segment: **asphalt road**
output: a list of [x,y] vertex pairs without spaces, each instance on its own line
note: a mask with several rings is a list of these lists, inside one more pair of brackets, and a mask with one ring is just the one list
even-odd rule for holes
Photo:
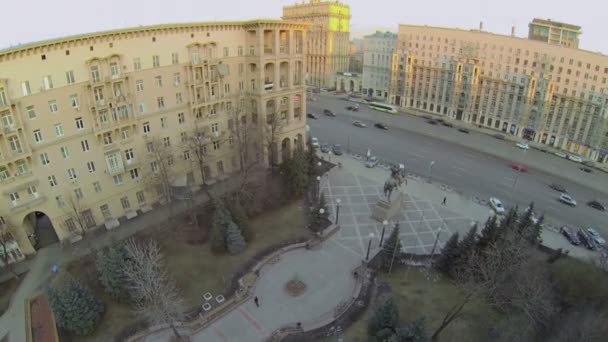
[[[452,128],[427,124],[424,119],[401,115],[397,116],[371,110],[365,105],[361,105],[360,111],[354,113],[344,109],[349,103],[339,98],[325,96],[307,104],[309,112],[320,114],[318,120],[307,119],[313,135],[318,137],[321,143],[340,144],[351,152],[365,154],[369,148],[372,154],[384,160],[403,163],[409,171],[431,178],[433,182],[438,182],[449,185],[464,196],[485,198],[498,197],[507,207],[516,206],[523,208],[533,201],[538,212],[544,214],[547,222],[557,225],[567,224],[577,227],[594,227],[608,238],[607,213],[587,207],[585,203],[594,197],[606,202],[608,196],[608,176],[599,172],[588,174],[579,170],[579,165],[552,155],[533,150],[526,151],[516,148],[513,142],[501,141],[480,133],[463,134]],[[570,207],[558,202],[559,193],[548,187],[554,181],[564,186],[578,203],[577,207]],[[510,162],[517,162],[528,166],[529,173],[518,173],[510,168]],[[372,127],[376,120],[390,125],[388,131]],[[321,114],[325,108],[335,111],[339,116],[330,118]],[[355,119],[365,122],[368,128],[356,128],[352,123]]]

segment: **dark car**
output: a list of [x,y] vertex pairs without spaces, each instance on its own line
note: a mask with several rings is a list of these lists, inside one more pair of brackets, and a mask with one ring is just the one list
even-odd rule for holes
[[587,167],[581,167],[580,170],[587,173],[592,173],[592,169]]
[[432,125],[437,125],[438,123],[436,120],[432,119],[428,119],[426,122]]
[[566,226],[562,226],[560,229],[561,234],[573,245],[578,245],[581,243],[580,242],[577,236],[573,231],[572,228]]
[[324,109],[323,113],[327,116],[335,117],[336,115],[333,111],[326,109]]
[[359,109],[358,105],[353,105],[355,106],[347,106],[346,109],[352,111],[358,111]]
[[551,183],[550,188],[551,188],[561,193],[566,193],[568,192],[567,189],[560,184],[556,183]]
[[594,241],[593,240],[586,231],[581,228],[579,228],[577,232],[577,236],[583,246],[590,250],[594,250],[597,248]]
[[493,137],[499,140],[505,140],[505,136],[501,134],[494,134]]
[[453,124],[449,123],[451,122],[444,121],[443,120],[442,125],[446,127],[453,128]]
[[436,119],[437,122],[442,124],[446,121],[442,118],[440,118]]
[[341,146],[342,145],[336,144],[333,147],[333,153],[338,156],[342,155],[343,154],[343,150]]
[[606,206],[602,203],[597,200],[592,200],[588,202],[587,201],[587,205],[592,208],[602,211],[606,211]]
[[459,128],[458,131],[463,133],[468,134],[469,132],[469,130],[465,128]]
[[388,130],[388,126],[386,124],[382,123],[376,123],[375,122],[374,127],[386,130]]
[[318,119],[318,116],[316,114],[312,113],[307,113],[307,117],[313,119]]
[[330,146],[328,144],[324,143],[320,145],[320,151],[324,153],[328,153],[330,150]]
[[433,119],[433,117],[429,115],[423,115],[422,117],[425,119],[429,120]]

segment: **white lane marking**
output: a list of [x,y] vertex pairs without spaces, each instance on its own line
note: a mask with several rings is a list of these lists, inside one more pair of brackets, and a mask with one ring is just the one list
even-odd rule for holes
[[474,155],[466,153],[462,153],[462,155],[472,159],[478,159],[479,157],[478,155]]
[[462,167],[458,167],[455,166],[451,168],[458,171],[461,171],[465,173],[468,172],[468,169],[466,169]]
[[417,158],[424,158],[424,156],[419,154],[409,152],[411,153],[408,153]]

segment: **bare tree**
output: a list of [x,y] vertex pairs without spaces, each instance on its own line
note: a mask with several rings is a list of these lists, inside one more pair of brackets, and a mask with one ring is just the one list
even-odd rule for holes
[[145,179],[149,187],[153,188],[165,203],[171,205],[173,201],[172,181],[174,180],[174,174],[172,168],[174,161],[173,151],[170,145],[170,141],[157,137],[153,137],[146,140],[146,156],[145,160],[149,163],[149,168],[147,173]]
[[134,314],[152,324],[166,324],[170,326],[176,338],[183,340],[182,336],[176,326],[185,319],[186,306],[175,281],[168,273],[159,246],[153,239],[139,244],[131,239],[125,245],[129,260],[123,264],[123,271],[127,280],[127,287],[131,298]]
[[191,157],[192,162],[197,168],[200,173],[203,187],[207,193],[207,195],[211,198],[206,185],[205,164],[208,156],[208,147],[211,143],[211,139],[206,128],[195,125],[191,132],[187,133],[185,144],[185,146],[191,154],[190,159]]
[[272,109],[273,112],[267,114],[264,126],[263,125],[262,133],[264,138],[265,144],[266,149],[269,155],[270,164],[272,170],[274,171],[278,163],[278,146],[280,142],[278,141],[285,125],[285,120],[279,117],[275,110]]
[[8,248],[15,243],[15,241],[7,222],[7,224],[0,224],[0,251],[2,260],[2,267],[6,270],[12,274],[15,279],[19,279],[19,276],[14,267],[14,264],[11,262],[10,253],[13,253],[12,249]]
[[86,208],[83,208],[81,200],[72,193],[68,192],[65,197],[65,205],[63,206],[63,210],[67,217],[66,222],[68,230],[73,230],[73,228],[79,229],[82,237],[86,234],[87,226],[87,222],[83,213]]
[[247,108],[242,97],[237,96],[236,103],[230,111],[229,129],[233,130],[233,135],[236,145],[239,167],[239,185],[236,193],[239,199],[249,200],[251,197],[251,193],[248,188],[249,176],[258,164],[257,158],[255,153],[259,146],[259,134],[255,134],[259,128],[252,123],[248,127],[247,120]]

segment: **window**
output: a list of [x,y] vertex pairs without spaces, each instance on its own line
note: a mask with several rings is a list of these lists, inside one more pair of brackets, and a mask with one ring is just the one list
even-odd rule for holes
[[26,96],[31,94],[31,90],[30,86],[29,81],[25,81],[21,83],[21,87],[23,96]]
[[173,52],[172,55],[172,64],[179,64],[179,56],[177,52]]
[[155,86],[158,88],[162,87],[162,76],[155,76]]
[[84,195],[83,197],[83,193],[81,189],[82,188],[76,188],[78,189],[74,189],[74,192],[76,199],[83,199]]
[[167,128],[168,126],[167,119],[166,117],[162,117],[161,119],[160,117],[161,127],[163,128]]
[[[96,87],[92,90],[94,90],[94,95],[95,101],[100,102],[104,100],[103,87]],[[101,102],[100,104],[102,104]]]
[[232,145],[234,144],[234,137],[235,136],[231,135],[229,137],[229,144]]
[[181,132],[180,134],[182,144],[183,143],[187,142],[187,134],[186,132]]
[[27,106],[26,109],[28,116],[29,119],[34,119],[38,116],[37,115],[35,111],[34,106]]
[[27,187],[27,193],[32,197],[33,197],[37,198],[38,196],[37,189],[34,185]]
[[118,186],[123,184],[123,182],[122,175],[120,174],[116,175],[114,175],[113,178],[115,185],[117,185]]
[[111,64],[110,62],[110,71],[112,78],[114,78],[118,77],[120,73],[120,69],[118,64],[116,62],[112,62]]
[[145,133],[149,133],[150,131],[150,127],[149,122],[144,122],[143,125],[143,132]]
[[167,165],[169,166],[173,166],[174,164],[174,160],[173,155],[169,155],[167,158]]
[[223,56],[226,57],[229,55],[229,51],[228,47],[224,47],[223,50]]
[[98,193],[102,192],[102,189],[99,181],[97,181],[93,183],[93,186],[96,193]]
[[83,151],[85,152],[89,151],[89,147],[88,140],[84,139],[86,140],[81,140],[81,146]]
[[22,175],[28,172],[29,170],[28,165],[25,160],[20,160],[16,162],[17,170],[17,175]]
[[243,48],[244,47],[240,46],[238,48],[238,56],[243,56]]
[[47,165],[51,162],[50,161],[48,157],[48,155],[45,151],[44,153],[41,153],[40,156],[42,165]]
[[174,79],[174,86],[176,87],[180,85],[181,81],[181,74],[179,73],[174,73],[173,77]]
[[244,83],[241,79],[241,81],[239,81],[239,89],[240,91],[244,91]]
[[181,104],[183,103],[182,94],[181,92],[177,92],[176,95],[176,104]]
[[9,194],[9,196],[11,200],[12,201],[14,206],[16,206],[20,199],[19,193],[17,192],[13,192]]
[[53,88],[53,86],[52,77],[49,75],[45,76],[44,75],[43,82],[45,90],[49,90]]
[[113,144],[112,143],[112,136],[111,132],[105,132],[107,133],[103,133],[103,141],[105,145]]
[[61,148],[60,146],[60,151],[64,159],[66,159],[70,157],[70,155],[69,148],[66,146],[62,146]]
[[130,209],[130,205],[128,197],[127,198],[126,196],[121,198],[121,203],[122,207],[124,210],[128,210]]
[[179,124],[183,124],[185,122],[185,118],[184,113],[178,113],[178,122]]
[[41,129],[37,129],[33,131],[34,135],[35,142],[37,143],[41,143],[43,140],[42,134],[40,130]]
[[184,160],[190,160],[190,152],[191,151],[187,150],[183,152],[183,156]]
[[163,140],[163,145],[166,147],[170,147],[170,137],[164,137]]
[[154,55],[152,58],[153,63],[153,67],[159,67],[160,65],[160,60],[158,55]]
[[159,168],[158,163],[158,162],[154,160],[150,163],[151,169],[153,173],[158,173]]
[[58,108],[56,100],[50,100],[52,101],[48,101],[49,109],[50,112],[53,113],[57,112],[58,110]]
[[152,143],[148,143],[147,142],[146,147],[148,153],[152,153],[154,150],[154,145]]
[[145,113],[146,109],[145,107],[145,103],[143,102],[142,101],[139,105],[139,110],[141,113]]
[[59,208],[63,208],[65,206],[65,202],[62,195],[58,195],[54,198],[56,199],[56,203]]
[[89,161],[88,163],[87,161],[87,166],[89,173],[93,173],[97,170],[95,170],[95,165],[93,161]]
[[139,179],[139,172],[137,168],[133,168],[135,169],[131,169],[130,172],[131,179],[135,180]]
[[230,84],[226,83],[227,84],[224,84],[225,89],[225,93],[228,94],[230,93]]
[[163,109],[165,106],[164,101],[164,97],[157,97],[157,104],[159,109]]
[[56,187],[58,184],[55,176],[53,175],[49,176],[48,175],[48,180],[51,187]]
[[77,95],[75,94],[71,95],[70,94],[70,99],[71,107],[75,109],[79,109],[79,100]]
[[139,71],[137,70],[141,70],[141,62],[140,58],[134,58],[133,61],[134,70]]
[[139,92],[144,90],[144,85],[143,80],[137,80],[136,83],[136,91],[138,91]]
[[100,210],[105,220],[106,219],[110,219],[111,217],[111,213],[108,205],[106,204],[100,206]]
[[77,179],[77,175],[75,170],[74,168],[70,168],[67,170],[68,176],[68,178],[73,181]]
[[8,170],[5,166],[0,166],[0,180],[8,180],[6,179],[10,178],[10,174]]
[[66,74],[67,84],[74,84],[75,82],[74,72],[71,70],[69,71],[67,71]]
[[62,125],[63,124],[56,124],[54,125],[56,136],[56,137],[60,137],[64,135],[64,131]]
[[75,117],[76,128],[79,129],[79,130],[84,128],[84,125],[82,117],[77,117],[76,119]]
[[15,153],[22,153],[22,149],[20,143],[20,142],[17,136],[13,136],[9,137],[9,144],[12,152]]
[[216,150],[220,149],[220,141],[216,140],[214,141],[213,142],[213,146],[214,150]]
[[214,133],[218,133],[219,131],[219,124],[217,123],[213,123],[211,126],[211,132]]
[[139,191],[135,193],[137,194],[136,195],[137,199],[139,205],[145,204],[146,200],[145,201],[145,196],[143,191]]
[[91,74],[91,80],[94,82],[99,82],[101,79],[101,75],[98,66],[91,66],[90,70]]
[[132,148],[130,148],[124,151],[126,161],[132,161],[134,158],[134,153]]

